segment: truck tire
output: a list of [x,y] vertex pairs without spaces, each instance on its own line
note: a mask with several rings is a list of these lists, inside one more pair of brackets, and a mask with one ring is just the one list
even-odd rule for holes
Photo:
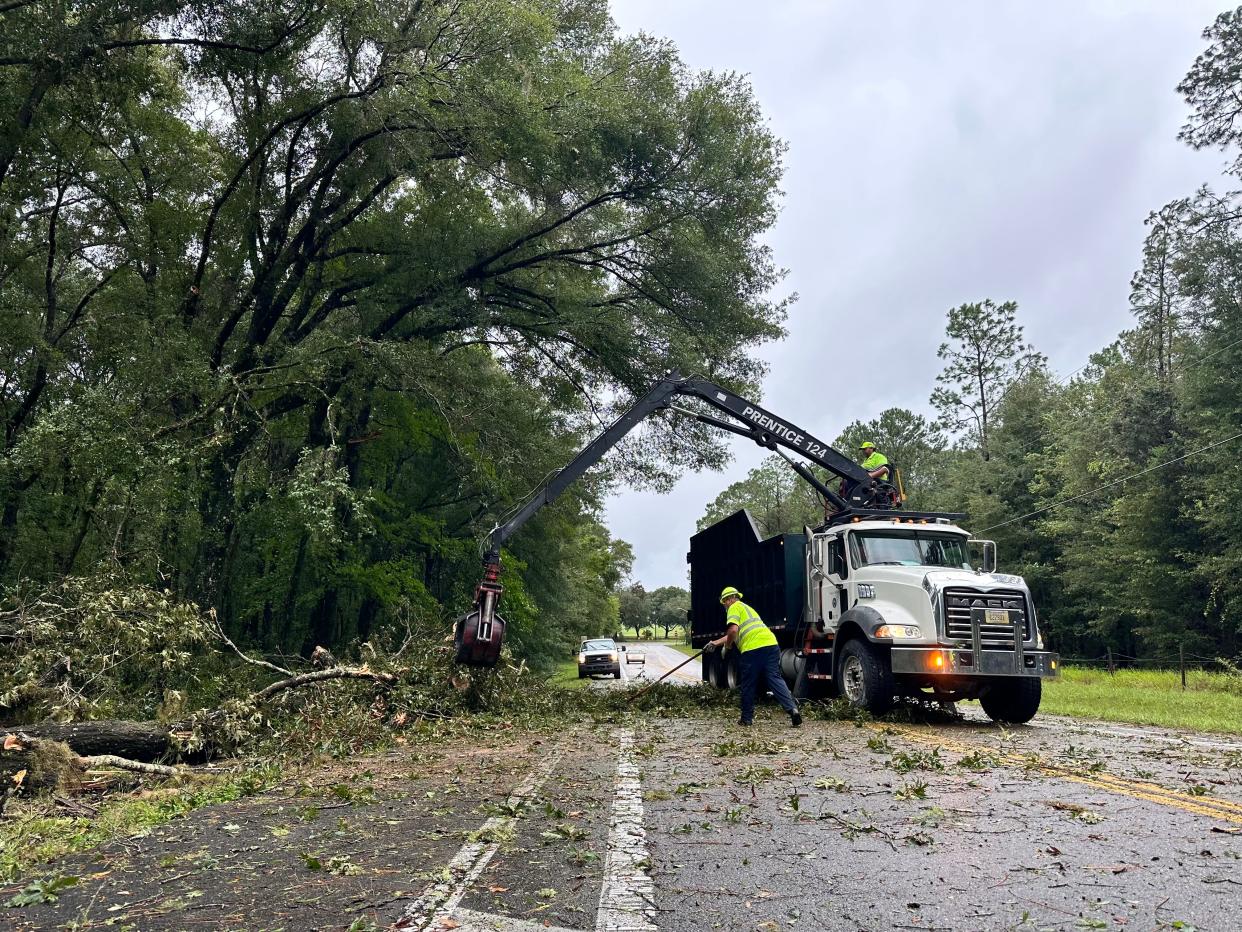
[[716,651],[711,653],[704,653],[702,657],[702,678],[705,683],[716,688],[720,688],[716,671],[717,666],[719,662],[719,655]]
[[714,671],[714,682],[717,687],[724,690],[733,690],[738,688],[739,682],[739,668],[737,656],[738,652],[734,649],[721,654],[715,654],[716,660]]
[[841,651],[838,678],[841,693],[852,706],[863,709],[872,714],[882,714],[892,707],[895,688],[892,672],[885,658],[864,639],[855,639],[848,642]]
[[985,713],[994,721],[1011,724],[1023,724],[1030,721],[1038,711],[1042,695],[1042,681],[1036,677],[1015,677],[1001,679],[993,684],[979,699]]
[[619,667],[613,673],[615,679],[620,679],[622,675]]

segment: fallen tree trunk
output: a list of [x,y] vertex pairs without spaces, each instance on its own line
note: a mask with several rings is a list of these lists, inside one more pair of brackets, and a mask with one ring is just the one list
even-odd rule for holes
[[112,768],[156,776],[171,777],[182,776],[187,772],[182,769],[165,765],[136,761],[114,755],[78,755],[63,742],[45,738],[35,738],[25,731],[5,736],[0,745],[0,774],[8,786],[15,788],[19,785],[28,789],[56,788],[77,782],[83,771],[102,768]]
[[[115,720],[101,720],[79,723],[0,726],[0,742],[9,734],[65,744],[73,754],[83,758],[108,756],[133,762],[150,763],[169,756],[174,750],[172,736],[183,729],[177,725],[167,726],[152,721],[142,722]],[[286,691],[331,680],[350,679],[368,680],[386,687],[397,684],[397,677],[391,674],[374,672],[363,667],[335,666],[291,676],[273,683],[251,695],[248,700],[256,705],[264,703]],[[0,775],[8,777],[22,769],[31,770],[31,786],[40,782],[24,751],[11,750],[5,753],[0,761]],[[149,770],[142,772],[159,773],[164,771]]]
[[159,764],[141,762],[127,759],[114,755],[104,754],[78,757],[76,763],[84,769],[103,768],[115,768],[145,774],[171,777],[182,776],[187,772],[176,767]]
[[75,753],[82,756],[110,754],[136,761],[148,762],[158,760],[170,751],[170,728],[155,722],[140,722],[113,720],[101,720],[68,724],[48,723],[0,728],[0,741],[6,732],[21,733],[34,738],[63,742]]

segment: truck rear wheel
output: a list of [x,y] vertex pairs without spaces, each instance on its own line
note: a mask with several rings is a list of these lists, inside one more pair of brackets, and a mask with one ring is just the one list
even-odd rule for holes
[[852,706],[863,709],[872,714],[881,714],[892,707],[895,688],[891,670],[884,657],[865,640],[856,639],[848,642],[841,651],[838,680],[841,693]]
[[726,688],[721,684],[718,671],[721,661],[720,655],[718,651],[704,654],[702,655],[703,676],[703,680],[712,686],[718,688]]
[[738,689],[739,679],[738,653],[736,649],[732,649],[726,652],[716,654],[716,663],[714,672],[715,678],[714,682],[720,689],[731,690]]
[[994,721],[1012,724],[1022,724],[1030,721],[1038,711],[1042,695],[1042,681],[1036,677],[1017,677],[1013,678],[1003,678],[993,684],[979,699],[985,713]]

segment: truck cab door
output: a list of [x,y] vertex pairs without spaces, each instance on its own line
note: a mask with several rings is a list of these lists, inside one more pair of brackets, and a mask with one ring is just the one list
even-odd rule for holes
[[819,621],[821,617],[821,588],[824,572],[821,556],[821,539],[817,539],[809,526],[804,526],[806,546],[804,557],[805,561],[805,604],[803,608],[803,617],[815,630],[820,630]]
[[839,624],[840,617],[849,605],[847,594],[848,566],[844,534],[837,534],[822,540],[825,576],[822,595],[824,607],[823,614],[825,626],[828,631],[834,631]]
[[837,627],[840,615],[845,608],[844,593],[846,566],[844,559],[843,539],[841,535],[815,537],[807,527],[807,595],[806,616],[814,626],[817,634],[824,634],[833,631]]

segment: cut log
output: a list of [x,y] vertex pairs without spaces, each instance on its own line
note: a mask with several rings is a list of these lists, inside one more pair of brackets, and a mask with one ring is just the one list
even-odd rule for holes
[[18,784],[14,777],[21,776],[20,784],[23,789],[32,790],[60,787],[67,779],[71,781],[76,775],[78,757],[64,744],[52,741],[28,739],[22,742],[6,741],[0,744],[0,777],[6,790]]
[[141,722],[101,720],[87,722],[64,724],[53,723],[0,727],[0,741],[5,733],[20,733],[36,738],[62,742],[80,756],[110,754],[133,760],[146,762],[158,760],[168,754],[170,747],[169,728],[156,722]]
[[111,768],[152,775],[170,777],[184,776],[188,771],[164,765],[137,761],[113,755],[78,756],[63,742],[36,738],[24,733],[19,736],[9,736],[0,745],[0,773],[8,784],[29,789],[58,788],[78,781],[82,771],[98,768]]

